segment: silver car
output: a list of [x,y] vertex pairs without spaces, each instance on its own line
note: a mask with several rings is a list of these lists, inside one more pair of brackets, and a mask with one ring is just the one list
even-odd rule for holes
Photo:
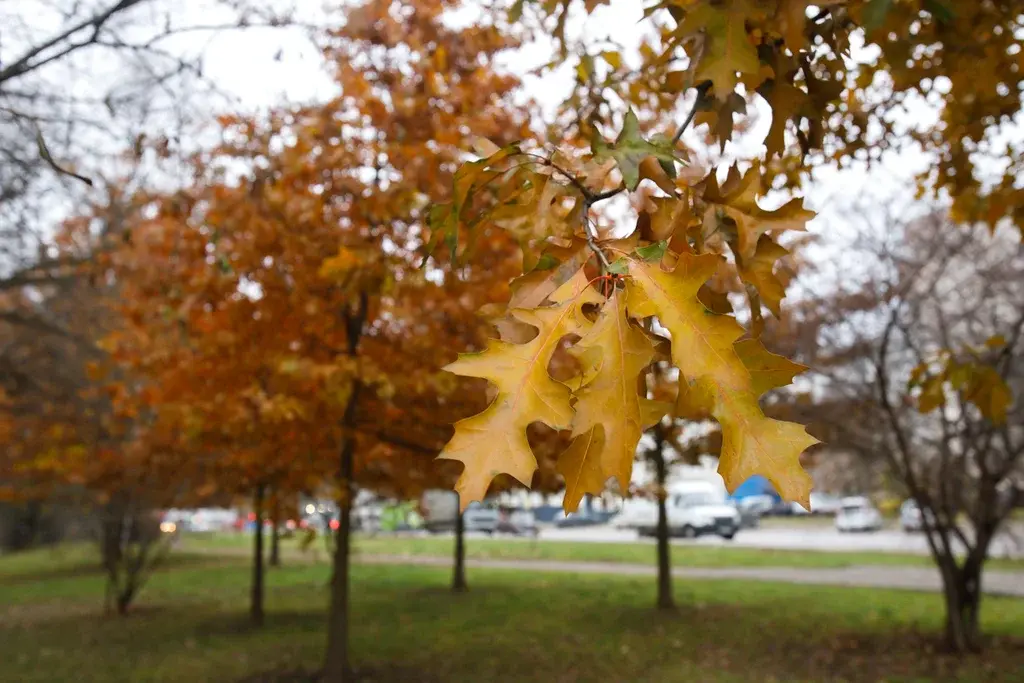
[[473,502],[468,506],[463,515],[464,525],[464,530],[468,532],[481,532],[489,534],[493,534],[497,529],[500,519],[500,515],[499,510],[493,507],[483,505],[478,502]]
[[921,508],[914,499],[908,499],[900,506],[900,526],[903,531],[908,532],[916,532],[924,530],[924,519],[926,513],[929,519],[934,525],[934,518],[931,511],[923,512]]

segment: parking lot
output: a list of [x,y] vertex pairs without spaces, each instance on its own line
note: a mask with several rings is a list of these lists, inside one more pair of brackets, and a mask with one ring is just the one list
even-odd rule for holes
[[[895,527],[888,527],[876,532],[856,533],[840,533],[832,526],[816,520],[795,520],[790,523],[780,521],[760,528],[741,530],[731,542],[710,534],[693,540],[673,539],[672,543],[691,543],[773,549],[835,551],[883,551],[926,554],[930,551],[923,533],[906,533]],[[562,540],[604,542],[638,542],[638,535],[633,531],[616,529],[606,525],[560,529],[552,527],[542,528],[539,537],[543,540]],[[996,538],[990,551],[991,557],[1024,558],[1024,525],[1017,523],[1008,533]],[[641,539],[640,541],[653,542],[653,539]]]

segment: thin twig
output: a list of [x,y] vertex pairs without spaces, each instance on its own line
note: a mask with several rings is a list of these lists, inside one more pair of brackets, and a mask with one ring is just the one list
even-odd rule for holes
[[94,182],[89,178],[64,168],[57,163],[53,158],[45,142],[42,132],[37,128],[37,135],[36,140],[39,153],[41,158],[58,174],[68,176],[78,180],[93,188]]
[[587,188],[581,181],[568,171],[555,164],[553,160],[542,155],[529,152],[522,152],[523,156],[534,158],[542,164],[551,168],[567,179],[583,196],[588,203],[592,201],[594,197],[594,193]]
[[611,265],[603,251],[596,243],[596,231],[592,231],[590,222],[588,217],[590,206],[590,201],[585,201],[582,213],[582,219],[585,237],[588,245],[597,257],[602,267],[602,272],[607,272]]
[[608,199],[622,192],[626,189],[624,183],[620,183],[618,186],[609,190],[595,194],[591,198],[591,204]]
[[672,139],[673,146],[677,144],[688,127],[695,117],[699,106],[702,104],[704,97],[711,86],[711,81],[705,81],[696,86],[697,96],[686,118],[677,130]]

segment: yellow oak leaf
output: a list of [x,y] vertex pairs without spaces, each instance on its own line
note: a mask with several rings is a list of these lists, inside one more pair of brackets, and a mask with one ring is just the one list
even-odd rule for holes
[[994,368],[989,366],[973,367],[971,375],[964,394],[964,398],[974,404],[984,416],[996,424],[1005,424],[1008,409],[1012,403],[1013,399],[1012,393],[1006,382]]
[[779,259],[789,254],[788,250],[779,245],[766,235],[762,235],[759,239],[753,257],[749,259],[742,259],[737,270],[740,277],[743,281],[755,287],[760,295],[760,299],[777,318],[781,316],[781,302],[785,295],[785,288],[783,284],[774,274],[774,266]]
[[[808,221],[815,216],[814,212],[803,208],[802,198],[793,199],[775,210],[767,210],[760,207],[756,200],[762,193],[762,182],[759,169],[755,165],[735,182],[733,173],[720,189],[713,173],[709,178],[702,197],[707,205],[704,215],[704,237],[722,235],[732,243],[742,259],[753,258],[760,236],[768,232],[779,232],[789,230],[804,231]],[[731,219],[735,235],[723,229],[721,218]]]
[[808,95],[802,89],[778,79],[769,84],[760,91],[771,106],[771,124],[764,141],[767,158],[782,154],[785,148],[785,131],[787,122],[799,113],[801,109],[808,100]]
[[746,10],[742,2],[730,2],[720,7],[706,2],[688,10],[677,31],[681,35],[693,35],[703,30],[706,43],[694,70],[694,82],[709,80],[713,83],[714,93],[719,100],[724,101],[732,94],[738,81],[737,72],[754,75],[760,73],[760,64],[755,47],[748,38],[745,25]]
[[537,336],[522,345],[492,338],[483,352],[463,354],[444,369],[458,375],[488,379],[497,389],[495,397],[483,412],[455,423],[455,433],[438,457],[464,462],[465,467],[455,486],[463,509],[473,500],[482,500],[493,477],[506,472],[527,486],[538,464],[527,440],[527,427],[534,422],[542,422],[556,429],[570,428],[573,417],[569,387],[552,379],[548,372],[549,362],[561,339],[568,334],[584,334],[591,324],[582,311],[584,304],[602,302],[603,298],[588,283],[581,268],[575,276],[549,296],[555,305],[533,309],[513,309],[514,318],[538,329]]
[[811,0],[778,0],[778,4],[775,18],[779,25],[779,32],[782,36],[787,47],[795,54],[806,46],[805,27],[807,19],[806,12]]
[[806,371],[807,367],[768,351],[758,339],[745,339],[734,344],[734,349],[747,369],[751,376],[753,393],[759,396],[772,389],[782,387],[790,384],[795,376]]
[[569,446],[559,457],[556,468],[563,478],[566,488],[563,500],[563,508],[567,513],[576,511],[583,494],[587,492],[596,493],[602,491],[607,479],[600,467],[600,462],[605,444],[604,429],[602,424],[598,423],[573,439]]
[[341,247],[336,255],[325,259],[322,263],[319,270],[319,275],[326,279],[336,279],[344,277],[360,265],[360,260],[357,254],[353,251],[345,247]]
[[505,202],[491,212],[490,219],[497,225],[505,230],[519,242],[523,249],[524,267],[529,270],[536,266],[536,258],[541,250],[536,247],[551,237],[572,240],[574,228],[581,222],[573,217],[575,212],[579,210],[579,202],[572,189],[543,174],[537,173],[532,175],[532,185],[513,201]]
[[577,438],[559,460],[558,469],[565,481],[564,509],[569,512],[575,511],[584,493],[600,493],[609,477],[616,477],[623,492],[628,489],[636,447],[644,429],[665,414],[650,409],[650,401],[638,393],[638,376],[655,358],[655,348],[650,338],[627,318],[625,296],[616,290],[605,303],[596,322],[574,347],[573,352],[580,360],[586,376],[588,366],[597,367],[589,382],[576,392],[575,415],[573,422],[573,436]]
[[[776,371],[761,367],[757,382],[734,345],[743,333],[742,327],[731,317],[712,314],[696,299],[699,288],[717,269],[720,257],[710,254],[680,254],[675,270],[665,272],[656,264],[631,261],[627,283],[628,306],[631,316],[655,316],[670,331],[673,362],[679,369],[686,391],[680,394],[688,404],[684,408],[698,410],[714,417],[720,425],[724,437],[718,469],[730,491],[752,475],[761,474],[768,478],[782,496],[808,507],[811,479],[798,463],[801,452],[817,442],[801,425],[767,418],[760,408],[758,390],[778,376]],[[762,366],[770,359],[762,354],[755,354]]]
[[574,276],[593,255],[585,240],[576,237],[568,247],[550,246],[541,256],[541,261],[548,259],[554,263],[550,268],[537,268],[515,279],[510,285],[512,292],[508,308],[531,308],[539,306],[544,303],[549,295]]

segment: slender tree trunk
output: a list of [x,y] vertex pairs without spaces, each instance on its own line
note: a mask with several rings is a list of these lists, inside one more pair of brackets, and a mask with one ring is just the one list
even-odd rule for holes
[[452,586],[453,592],[464,592],[468,590],[468,584],[466,579],[465,566],[464,523],[464,518],[462,512],[457,512],[455,534],[454,563]]
[[[322,680],[326,683],[345,683],[351,678],[349,664],[349,591],[351,508],[355,496],[354,469],[354,457],[355,441],[349,430],[355,425],[356,411],[362,389],[362,383],[357,379],[353,382],[345,412],[342,419],[342,427],[347,430],[342,443],[338,475],[339,495],[339,524],[335,538],[333,566],[330,588],[331,595],[328,618],[327,646]],[[369,298],[367,292],[361,292],[357,309],[344,312],[347,341],[347,355],[356,358],[368,308]]]
[[667,479],[667,469],[663,452],[663,442],[657,434],[655,440],[655,449],[652,454],[655,466],[658,485],[658,505],[657,548],[658,571],[657,580],[657,600],[656,604],[659,609],[674,609],[675,605],[673,595],[670,556],[669,529],[667,516],[665,487]]
[[339,514],[339,524],[335,537],[332,580],[330,585],[331,599],[328,620],[328,639],[323,680],[327,683],[344,683],[350,679],[348,647],[349,643],[349,587],[351,504],[355,488],[352,483],[354,440],[346,438],[342,449],[341,466],[342,492],[338,502]]
[[271,539],[271,543],[269,565],[275,567],[279,567],[281,563],[280,560],[280,550],[279,546],[280,540],[280,534],[279,503],[275,500],[271,513],[272,530]]
[[255,527],[254,534],[254,549],[250,609],[250,619],[254,625],[261,626],[264,621],[264,608],[263,604],[264,592],[263,502],[265,490],[261,483],[255,488],[254,499]]

